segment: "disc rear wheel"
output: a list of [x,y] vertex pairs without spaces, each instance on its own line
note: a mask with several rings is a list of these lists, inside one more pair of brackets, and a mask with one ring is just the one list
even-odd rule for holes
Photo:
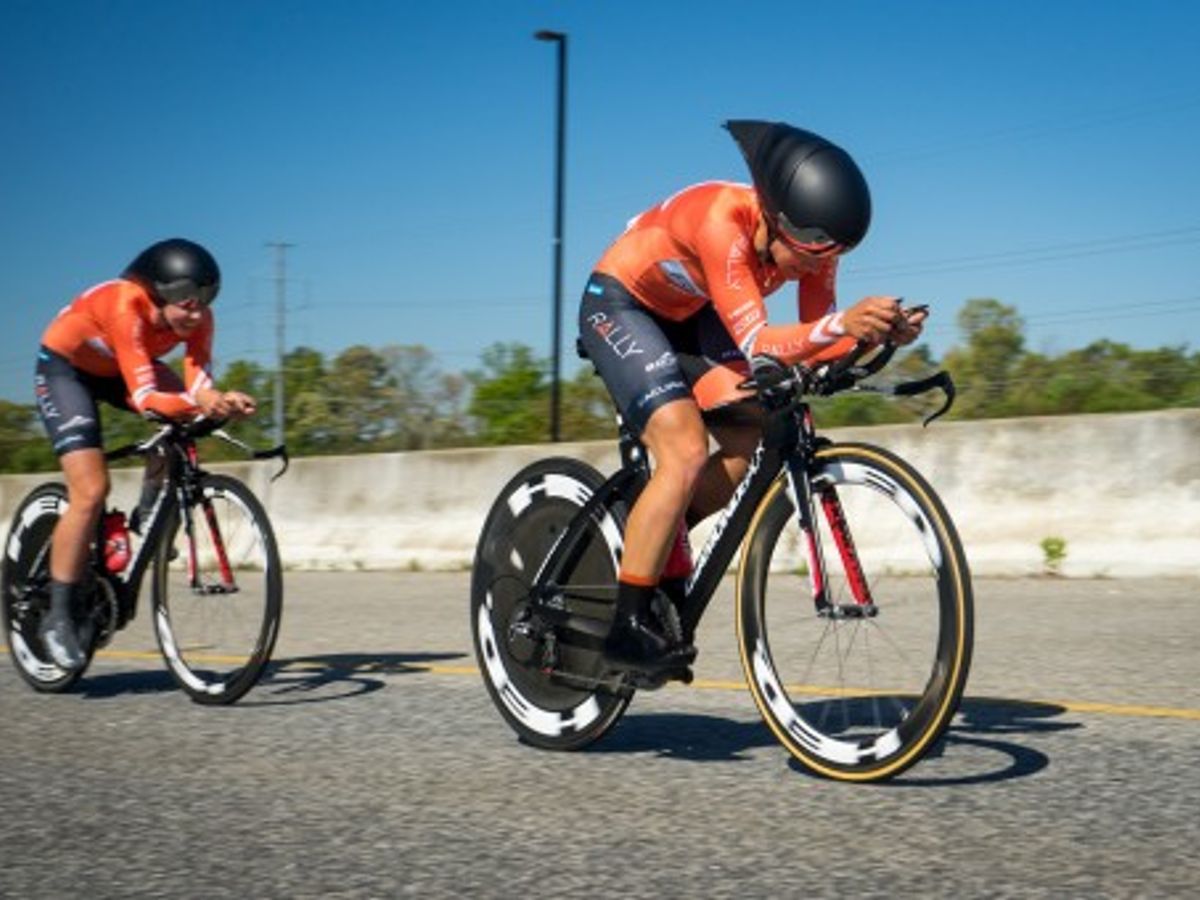
[[557,586],[548,602],[539,602],[531,593],[547,557],[563,538],[573,518],[603,482],[602,476],[588,465],[572,459],[549,459],[533,464],[514,477],[501,492],[487,518],[478,543],[472,579],[471,624],[478,662],[487,688],[498,710],[523,741],[546,749],[571,750],[586,746],[607,732],[626,709],[631,691],[603,664],[602,645],[612,619],[624,521],[623,508],[604,509],[590,519],[566,555],[567,563],[552,581]]
[[11,658],[18,673],[27,684],[40,692],[62,692],[74,685],[86,667],[73,671],[58,667],[43,646],[38,631],[42,618],[49,608],[49,575],[50,545],[54,529],[67,506],[66,490],[62,485],[53,483],[38,486],[24,499],[14,515],[6,542],[0,586],[0,615]]

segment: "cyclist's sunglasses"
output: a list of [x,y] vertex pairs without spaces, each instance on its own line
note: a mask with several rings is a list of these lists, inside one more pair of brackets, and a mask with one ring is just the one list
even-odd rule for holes
[[846,247],[831,238],[819,227],[796,228],[781,212],[776,218],[777,234],[789,247],[812,256],[833,256],[845,251]]
[[166,304],[179,306],[189,311],[208,306],[214,299],[219,289],[219,283],[203,285],[198,285],[189,279],[182,279],[177,281],[155,284],[158,295]]

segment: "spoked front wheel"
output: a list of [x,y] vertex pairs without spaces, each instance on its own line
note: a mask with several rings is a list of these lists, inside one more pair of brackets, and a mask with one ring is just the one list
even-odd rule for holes
[[[962,547],[948,515],[928,484],[900,458],[872,446],[838,444],[819,449],[812,477],[814,540],[803,532],[785,478],[776,483],[759,508],[749,532],[738,581],[739,648],[747,679],[765,722],[798,761],[821,775],[845,781],[873,781],[893,777],[921,759],[944,732],[959,704],[968,673],[973,637],[973,609],[970,578]],[[814,558],[822,562],[813,577]]]
[[155,562],[153,622],[158,643],[173,678],[195,701],[207,704],[229,704],[238,700],[257,683],[270,658],[278,632],[282,602],[281,566],[275,539],[265,510],[247,487],[236,479],[211,473],[203,478],[196,502],[188,511],[176,511],[164,534]]
[[[570,524],[604,480],[595,469],[577,460],[558,458],[536,462],[515,476],[500,493],[487,518],[478,543],[472,577],[471,626],[481,673],[496,707],[523,741],[546,749],[575,750],[593,742],[609,730],[628,706],[630,691],[605,666],[601,651],[613,614],[624,520],[622,507],[601,509],[574,538],[566,537]],[[573,540],[560,571],[549,580],[558,586],[550,603],[537,602],[531,593],[548,555],[563,540]]]

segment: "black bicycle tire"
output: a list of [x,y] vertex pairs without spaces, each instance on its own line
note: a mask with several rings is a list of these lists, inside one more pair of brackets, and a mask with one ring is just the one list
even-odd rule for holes
[[[494,705],[522,742],[547,750],[572,751],[581,749],[597,741],[615,725],[627,707],[632,695],[631,688],[619,694],[594,689],[592,695],[599,708],[598,714],[579,730],[567,727],[557,735],[540,732],[522,720],[521,713],[525,704],[540,710],[532,700],[516,691],[510,671],[495,666],[507,666],[506,656],[495,643],[495,631],[489,618],[486,628],[481,627],[481,616],[487,611],[488,593],[496,582],[494,566],[487,556],[499,524],[511,519],[510,499],[517,492],[550,476],[567,478],[586,489],[589,496],[605,482],[603,476],[591,466],[573,458],[553,457],[530,464],[511,479],[499,493],[485,520],[476,549],[472,578],[470,610],[470,625],[476,656],[482,679]],[[609,511],[623,535],[624,512],[618,509]],[[581,491],[579,505],[585,500]]]
[[204,475],[199,487],[199,497],[213,491],[233,496],[244,506],[262,538],[267,567],[264,611],[255,646],[246,664],[237,670],[231,679],[222,681],[219,688],[197,689],[178,669],[185,669],[195,677],[180,655],[172,650],[160,628],[170,628],[169,600],[166,595],[168,557],[165,550],[171,546],[182,520],[177,511],[163,532],[154,563],[153,596],[153,626],[159,647],[172,679],[194,701],[203,705],[229,705],[235,703],[258,683],[270,660],[279,631],[283,607],[282,571],[276,538],[267,512],[250,488],[236,478],[218,473],[209,473]]
[[932,528],[942,552],[943,565],[938,574],[939,638],[936,665],[920,702],[915,704],[920,720],[915,722],[915,732],[882,759],[870,759],[851,764],[835,762],[811,750],[782,722],[771,706],[779,685],[763,685],[755,671],[753,655],[759,634],[766,644],[764,611],[766,575],[778,535],[795,511],[782,477],[762,500],[748,529],[738,575],[736,603],[739,651],[747,683],[765,722],[790,754],[810,771],[835,780],[856,782],[881,781],[897,776],[923,758],[944,734],[960,704],[969,672],[973,643],[974,620],[971,581],[965,553],[951,518],[930,485],[912,466],[891,452],[866,444],[841,443],[826,446],[817,451],[815,462],[819,468],[835,462],[851,462],[877,470],[903,487]]

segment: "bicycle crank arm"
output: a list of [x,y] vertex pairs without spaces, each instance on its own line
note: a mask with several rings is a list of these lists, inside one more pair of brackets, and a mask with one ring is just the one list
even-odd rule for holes
[[616,675],[606,678],[599,678],[582,676],[559,668],[546,670],[542,673],[565,683],[572,687],[584,690],[602,690],[619,696],[632,696],[636,686],[631,684],[620,675]]
[[612,624],[607,620],[602,620],[571,613],[564,610],[551,607],[538,607],[538,614],[554,627],[565,631],[603,640],[608,634]]

